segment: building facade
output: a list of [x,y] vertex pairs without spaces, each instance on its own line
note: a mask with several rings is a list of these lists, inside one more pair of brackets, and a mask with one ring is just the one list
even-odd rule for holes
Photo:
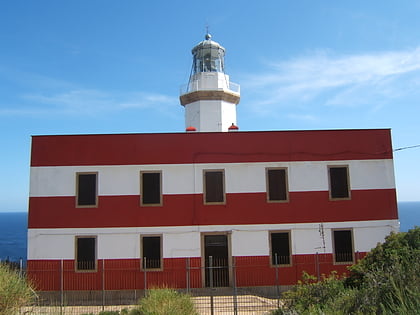
[[239,101],[239,87],[231,83],[224,73],[224,48],[207,37],[193,49],[193,72],[188,85],[181,96],[181,103],[185,108],[187,133],[32,136],[28,236],[28,272],[39,290],[120,290],[143,289],[151,285],[167,285],[178,288],[220,286],[265,286],[295,284],[301,277],[303,271],[314,274],[346,271],[346,267],[365,255],[391,232],[399,230],[390,129],[356,130],[280,131],[237,132],[236,107]]

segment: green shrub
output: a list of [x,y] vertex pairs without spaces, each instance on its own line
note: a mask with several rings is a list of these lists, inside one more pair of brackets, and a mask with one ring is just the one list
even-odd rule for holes
[[278,315],[287,314],[324,314],[329,307],[330,304],[335,303],[336,299],[344,290],[344,282],[340,280],[335,271],[328,276],[323,275],[321,281],[317,282],[315,277],[304,272],[303,277],[303,281],[300,281],[292,290],[288,291],[283,294],[283,307],[280,309],[273,312],[272,314]]
[[129,315],[142,315],[142,314],[139,309],[135,309],[137,308],[130,310],[128,314]]
[[[149,290],[148,295],[144,298],[140,300],[138,310],[140,315],[198,315],[197,311],[195,310],[194,305],[189,295],[179,293],[172,289],[163,288],[165,289],[155,289]],[[129,315],[134,315],[135,313],[131,314]]]
[[7,265],[0,263],[0,315],[8,315],[17,313],[22,306],[29,305],[33,301],[35,297],[35,293],[28,284],[25,279],[19,276],[17,272],[10,269]]
[[311,314],[414,314],[420,314],[420,288],[418,284],[420,279],[420,228],[417,227],[406,233],[390,234],[383,243],[376,246],[366,257],[350,268],[350,276],[345,279],[338,279],[334,273],[327,277],[323,277],[322,281],[314,283],[314,278],[308,275],[304,275],[304,281],[284,294],[284,307],[271,313],[278,315]]
[[407,232],[389,235],[383,244],[380,244],[375,248],[363,259],[357,264],[349,268],[350,270],[350,276],[346,281],[346,285],[363,291],[369,300],[379,307],[383,313],[393,313],[393,310],[400,310],[396,313],[403,314],[416,314],[420,313],[420,288],[418,284],[420,279],[420,228],[417,227]]

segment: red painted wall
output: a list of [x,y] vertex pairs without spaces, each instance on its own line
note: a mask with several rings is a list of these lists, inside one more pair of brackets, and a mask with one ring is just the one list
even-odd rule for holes
[[330,130],[308,131],[280,131],[217,133],[186,133],[152,134],[94,135],[52,136],[32,136],[32,143],[31,166],[109,165],[164,164],[207,163],[289,161],[312,161],[335,160],[368,159],[385,159],[392,158],[392,152],[390,130],[386,129],[375,129],[371,130]]
[[227,194],[227,200],[225,205],[203,205],[203,195],[164,195],[162,207],[140,207],[139,196],[99,196],[98,208],[75,208],[75,197],[31,197],[29,201],[29,228],[81,228],[114,227],[179,226],[202,225],[264,224],[326,222],[356,221],[373,220],[389,220],[398,218],[395,189],[357,190],[351,192],[352,200],[329,201],[328,192],[290,192],[290,203],[266,203],[266,193],[238,194]]
[[[276,131],[268,132],[202,133],[51,136],[36,136],[32,138],[31,166],[121,165],[206,163],[220,163],[302,161],[362,160],[373,159],[392,159],[390,129],[370,130]],[[99,196],[98,208],[75,208],[75,197],[31,197],[29,201],[29,228],[82,228],[211,225],[264,224],[389,220],[398,218],[395,189],[352,190],[351,200],[329,201],[328,191],[310,192],[290,192],[288,203],[266,203],[266,193],[226,194],[226,205],[203,205],[203,195],[163,195],[163,207],[140,207],[140,196]],[[62,285],[65,290],[105,290],[144,288],[145,274],[140,269],[140,259],[99,260],[97,272],[75,272],[73,260],[58,261],[28,260],[28,274],[41,290],[59,290]],[[332,264],[332,255],[294,255],[293,266],[278,268],[280,285],[294,284],[300,278],[304,270],[315,275],[318,258],[320,273],[327,273],[336,269],[340,274],[346,270],[346,266]],[[236,257],[237,286],[275,285],[275,268],[270,267],[268,256],[253,257]],[[187,280],[186,259],[164,259],[164,270],[146,273],[147,286],[165,285],[176,287],[186,287]],[[192,287],[202,287],[201,258],[191,258],[190,263],[195,267],[188,272]]]
[[[29,278],[35,286],[37,290],[46,291],[73,290],[121,290],[144,289],[146,284],[146,288],[168,286],[174,288],[187,288],[187,280],[191,289],[203,287],[203,268],[201,268],[201,257],[189,258],[164,259],[164,267],[162,271],[149,271],[145,274],[140,268],[141,264],[140,259],[98,260],[96,272],[75,272],[73,260],[29,260],[27,264]],[[303,271],[315,276],[323,274],[327,275],[335,270],[340,275],[347,273],[347,265],[334,265],[332,254],[320,254],[318,255],[293,255],[291,266],[277,268],[270,266],[270,256],[234,257],[235,267],[230,270],[235,271],[236,283],[238,287],[259,286],[291,285],[302,279]],[[359,259],[367,253],[357,253]],[[278,273],[276,278],[276,268]]]

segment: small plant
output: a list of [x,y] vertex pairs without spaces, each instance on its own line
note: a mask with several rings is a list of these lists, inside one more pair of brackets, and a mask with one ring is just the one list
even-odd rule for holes
[[[126,308],[123,309],[119,311],[102,311],[97,314],[99,315],[142,315],[138,309],[132,309],[130,310]],[[80,314],[83,315],[96,315],[93,313],[83,313],[85,314]]]
[[138,309],[132,311],[139,311],[139,313],[130,313],[130,315],[135,315],[139,314],[144,315],[198,315],[190,296],[185,294],[179,293],[176,290],[165,288],[161,289],[153,289],[149,291],[147,296],[140,300]]
[[0,263],[0,315],[8,315],[17,313],[21,307],[31,304],[35,297],[35,293],[32,289],[28,284],[24,278],[20,277],[16,271],[10,269],[6,264]]

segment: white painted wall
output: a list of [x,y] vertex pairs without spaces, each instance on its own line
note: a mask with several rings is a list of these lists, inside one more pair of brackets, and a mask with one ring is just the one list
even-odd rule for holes
[[[185,105],[185,128],[192,126],[196,128],[198,132],[215,132],[228,131],[228,128],[232,123],[237,124],[236,117],[236,105],[222,100],[201,100]],[[189,92],[204,90],[229,90],[229,76],[225,74],[217,72],[203,72],[195,74],[192,80],[189,84]]]
[[200,90],[219,90],[228,89],[229,75],[219,72],[200,72],[195,74],[189,84],[189,92]]
[[236,109],[236,105],[222,100],[202,100],[193,102],[185,106],[185,127],[194,126],[198,132],[224,132],[228,131],[228,127],[233,124],[237,125]]
[[269,231],[291,231],[292,243],[292,254],[332,253],[332,229],[343,228],[353,228],[353,234],[355,251],[365,252],[376,246],[377,242],[383,242],[385,236],[392,231],[397,232],[399,228],[398,220],[383,220],[379,221],[363,221],[324,223],[325,249],[319,231],[320,224],[308,223],[295,224],[207,226],[157,227],[135,228],[92,228],[70,229],[28,229],[28,260],[47,259],[75,259],[75,236],[96,236],[98,259],[124,259],[140,257],[140,235],[159,234],[163,235],[163,258],[192,257],[201,257],[201,233],[214,232],[231,232],[231,251],[233,256],[260,256],[269,255]]
[[232,246],[232,256],[262,256],[269,255],[269,235],[268,231],[263,230],[247,231],[236,230],[232,232],[231,240]]
[[225,169],[226,193],[243,193],[266,192],[265,167],[288,167],[289,190],[293,192],[314,191],[328,191],[328,165],[349,165],[351,190],[374,189],[394,189],[395,185],[393,164],[392,160],[352,160],[347,161],[288,162],[254,163],[222,163],[198,164],[131,165],[103,166],[70,166],[48,167],[32,167],[30,177],[30,197],[60,196],[75,196],[76,182],[76,172],[98,172],[99,185],[98,190],[99,195],[138,195],[140,191],[140,171],[153,170],[162,170],[163,184],[163,194],[186,194],[203,193],[203,169]]
[[[199,126],[195,126],[199,132],[218,132],[222,131],[222,107],[224,102],[219,100],[201,100],[196,102],[199,104],[200,124]],[[185,108],[188,110],[188,104]]]

